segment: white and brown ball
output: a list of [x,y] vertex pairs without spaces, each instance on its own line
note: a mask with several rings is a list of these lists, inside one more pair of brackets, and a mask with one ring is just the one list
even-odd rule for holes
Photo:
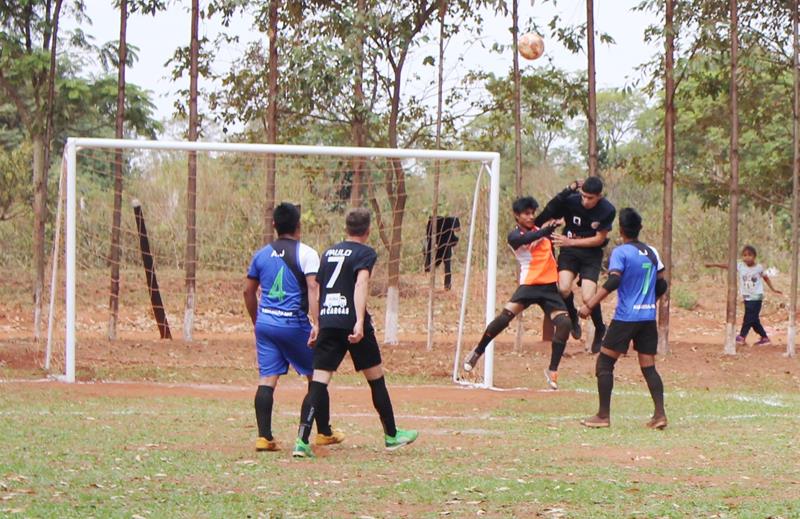
[[518,50],[521,56],[529,60],[535,60],[542,56],[544,52],[544,40],[539,34],[533,33],[527,33],[520,36],[518,43]]

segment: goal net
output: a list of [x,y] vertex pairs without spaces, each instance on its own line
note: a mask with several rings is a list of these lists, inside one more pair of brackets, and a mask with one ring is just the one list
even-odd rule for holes
[[[69,139],[65,148],[63,240],[57,240],[47,364],[67,381],[96,376],[103,368],[103,355],[113,359],[124,345],[164,337],[194,341],[221,336],[251,341],[252,328],[241,295],[247,268],[254,252],[261,248],[272,233],[271,207],[287,201],[301,206],[302,240],[320,252],[343,238],[344,214],[351,205],[369,207],[373,222],[369,243],[380,255],[371,280],[369,307],[380,342],[401,346],[422,346],[441,352],[431,374],[447,374],[457,381],[491,387],[493,364],[492,348],[486,351],[483,370],[467,382],[459,371],[460,361],[494,315],[499,191],[499,157],[497,153],[306,146],[85,139]],[[430,267],[435,270],[435,285],[431,285]]]

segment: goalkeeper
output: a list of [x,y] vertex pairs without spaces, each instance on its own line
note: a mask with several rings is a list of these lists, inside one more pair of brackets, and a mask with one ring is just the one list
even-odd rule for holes
[[583,425],[594,428],[610,427],[610,403],[613,386],[614,365],[619,357],[627,352],[631,341],[638,354],[639,364],[654,403],[654,415],[645,425],[652,429],[663,429],[668,425],[664,407],[663,382],[655,367],[655,356],[657,352],[658,335],[656,319],[656,302],[667,290],[667,282],[663,277],[664,267],[656,250],[638,240],[639,233],[642,227],[642,218],[633,208],[623,208],[619,215],[620,232],[624,243],[613,250],[610,258],[608,279],[595,295],[579,309],[579,315],[585,319],[590,316],[592,310],[612,291],[618,290],[618,301],[613,319],[603,340],[596,364],[596,372],[599,400],[599,409],[596,415],[582,420]]
[[522,311],[533,304],[539,305],[545,313],[549,315],[555,327],[555,331],[551,345],[551,357],[549,366],[544,372],[548,387],[554,390],[558,389],[558,369],[571,328],[571,322],[566,310],[565,304],[558,290],[558,273],[552,245],[549,237],[561,222],[553,221],[546,223],[539,229],[534,223],[538,203],[533,197],[527,196],[514,201],[512,208],[517,225],[508,235],[507,242],[513,251],[520,266],[520,285],[504,308],[487,327],[479,343],[464,361],[464,370],[468,372],[472,370],[490,342]]

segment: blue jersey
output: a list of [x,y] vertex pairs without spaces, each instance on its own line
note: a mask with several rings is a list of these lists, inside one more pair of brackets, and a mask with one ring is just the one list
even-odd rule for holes
[[289,325],[298,318],[306,319],[308,310],[308,292],[306,276],[316,274],[319,268],[319,256],[312,248],[296,240],[281,238],[270,243],[255,254],[249,267],[247,277],[258,281],[261,288],[261,296],[257,321],[277,325]]
[[609,265],[609,273],[617,272],[620,276],[620,284],[618,290],[618,299],[614,319],[619,321],[630,322],[652,321],[656,319],[656,304],[655,285],[657,276],[664,268],[657,251],[653,248],[640,242],[629,242],[615,248],[611,254]]

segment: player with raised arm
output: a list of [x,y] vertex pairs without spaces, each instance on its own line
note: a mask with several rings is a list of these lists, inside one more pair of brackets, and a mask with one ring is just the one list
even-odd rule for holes
[[[299,209],[291,203],[280,203],[273,212],[273,224],[278,238],[255,253],[248,270],[244,293],[245,305],[254,326],[257,356],[260,378],[254,402],[258,432],[256,451],[272,451],[279,450],[271,429],[271,419],[275,387],[281,375],[287,374],[290,363],[298,373],[308,377],[311,383],[313,354],[310,346],[316,338],[318,329],[318,288],[316,276],[320,263],[318,254],[314,249],[300,241],[301,230]],[[321,397],[317,423],[318,434],[314,441],[319,444],[333,444],[343,442],[344,434],[330,428],[328,396],[326,391]],[[257,292],[261,286],[261,300],[259,304]]]
[[[603,250],[608,242],[608,234],[611,229],[617,210],[603,195],[603,181],[597,177],[590,177],[583,181],[576,180],[560,193],[550,200],[536,221],[536,225],[540,226],[546,221],[556,218],[563,218],[565,223],[564,232],[553,236],[553,243],[560,248],[558,259],[558,267],[559,275],[558,286],[572,321],[572,336],[577,339],[582,335],[571,285],[579,275],[583,301],[587,301],[597,292],[597,283],[602,266]],[[596,305],[591,317],[596,330],[590,351],[597,353],[606,328],[604,323],[600,306]]]
[[619,357],[627,352],[631,341],[638,354],[639,364],[654,403],[654,414],[645,426],[652,429],[663,429],[668,425],[664,407],[663,382],[655,367],[658,339],[658,332],[656,320],[656,302],[667,290],[667,281],[663,278],[664,268],[656,249],[639,241],[638,237],[642,226],[642,217],[633,208],[625,208],[620,211],[619,220],[620,230],[624,243],[613,250],[610,258],[608,279],[595,295],[580,308],[579,315],[585,319],[598,304],[614,290],[618,290],[618,300],[614,317],[604,338],[596,364],[596,372],[599,400],[599,408],[597,414],[581,421],[583,425],[593,428],[610,427],[610,404],[614,378],[614,366]]
[[325,250],[317,277],[320,288],[320,329],[314,350],[314,368],[312,381],[301,408],[300,426],[293,453],[294,457],[303,458],[315,456],[309,444],[311,425],[327,393],[327,386],[347,353],[349,352],[356,371],[363,373],[370,387],[373,404],[380,417],[384,432],[384,444],[387,450],[397,449],[413,442],[418,436],[417,431],[397,428],[390,398],[385,382],[380,351],[367,305],[371,272],[377,258],[377,252],[366,244],[370,229],[370,212],[363,208],[355,208],[348,211],[345,219],[347,239]]
[[570,330],[570,321],[562,298],[557,287],[558,273],[551,243],[549,237],[561,222],[554,221],[544,224],[541,228],[534,224],[538,203],[533,197],[525,196],[514,201],[512,208],[517,225],[508,235],[507,241],[520,265],[520,277],[519,286],[503,309],[486,328],[483,335],[475,349],[465,359],[463,369],[468,372],[472,370],[490,342],[521,312],[529,306],[535,304],[539,305],[545,313],[550,316],[555,326],[555,331],[551,345],[551,357],[549,367],[544,371],[548,387],[554,390],[558,389],[558,368],[565,349]]

